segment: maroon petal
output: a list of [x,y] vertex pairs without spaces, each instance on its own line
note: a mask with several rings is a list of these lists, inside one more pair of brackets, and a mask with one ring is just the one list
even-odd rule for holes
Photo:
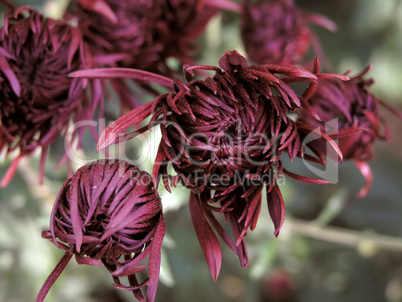
[[128,276],[143,271],[146,267],[146,265],[134,265],[136,266],[130,265],[132,266],[127,266],[127,268],[123,267],[120,268],[119,271],[114,272],[113,275],[114,276],[122,277],[124,276]]
[[223,9],[228,11],[237,12],[237,13],[241,12],[242,8],[242,6],[241,5],[230,0],[205,0],[199,2],[204,2],[204,5],[211,7]]
[[159,279],[161,260],[161,252],[163,240],[166,231],[166,227],[164,219],[162,215],[152,242],[152,246],[150,252],[148,268],[149,277],[149,281],[147,291],[147,301],[152,302],[154,301],[156,295]]
[[281,228],[284,221],[285,215],[285,207],[283,199],[278,185],[276,185],[272,187],[271,191],[269,191],[268,186],[266,186],[267,192],[267,200],[269,213],[272,220],[274,224],[275,232],[274,230],[274,235],[277,237],[279,234]]
[[103,149],[110,145],[114,143],[117,138],[118,138],[119,134],[129,127],[138,123],[142,121],[148,117],[151,113],[151,107],[154,102],[149,102],[138,107],[124,115],[109,125],[102,133],[98,141],[97,150]]
[[328,73],[319,73],[321,74],[316,74],[317,78],[321,79],[319,80],[328,79],[338,79],[342,81],[348,81],[351,79],[348,76],[340,74]]
[[196,233],[203,252],[205,257],[213,279],[216,281],[220,271],[222,259],[222,255],[220,247],[219,242],[208,222],[203,212],[202,206],[201,206],[197,196],[195,193],[191,193],[189,204],[191,216]]
[[70,210],[71,212],[71,216],[72,226],[75,236],[75,248],[77,253],[80,254],[83,237],[83,232],[79,202],[80,198],[79,185],[80,177],[73,177],[71,182],[72,184],[67,194],[69,198],[71,206]]
[[12,55],[8,52],[2,47],[0,47],[0,56],[1,56],[5,57],[9,59],[16,60],[15,56]]
[[347,137],[353,134],[359,133],[360,132],[365,131],[365,129],[356,127],[352,127],[348,128],[345,128],[337,129],[336,132],[337,133],[331,134],[328,133],[331,138],[335,140],[336,139]]
[[78,2],[85,7],[91,10],[93,10],[102,15],[112,22],[112,23],[116,23],[117,21],[117,17],[113,11],[105,1],[101,0],[79,0]]
[[69,77],[90,78],[95,79],[99,79],[124,78],[128,78],[136,80],[147,81],[156,83],[168,88],[171,89],[173,88],[173,80],[164,76],[142,70],[127,68],[100,68],[96,69],[89,69],[76,71],[69,74]]
[[11,67],[8,63],[6,59],[2,56],[0,54],[0,69],[4,74],[7,78],[14,92],[17,96],[20,96],[21,92],[21,87],[19,82],[14,72]]
[[70,46],[68,51],[67,62],[69,69],[71,69],[71,65],[73,60],[73,58],[77,51],[82,40],[82,38],[78,28],[73,28],[72,30],[72,34]]
[[290,177],[299,181],[315,184],[331,184],[331,182],[323,179],[319,179],[311,178],[299,175],[291,172],[283,168],[283,172]]
[[278,73],[282,73],[290,77],[293,77],[306,79],[312,81],[317,81],[317,76],[310,72],[304,69],[291,65],[286,65],[268,64],[267,64],[261,66],[264,66],[270,70],[272,72]]
[[17,169],[19,163],[22,157],[23,156],[19,156],[13,160],[10,166],[7,170],[1,181],[0,186],[0,188],[4,188],[9,184],[13,177]]
[[369,165],[367,162],[359,161],[355,161],[355,164],[356,166],[364,177],[366,182],[366,184],[361,188],[357,194],[357,197],[362,198],[366,196],[369,192],[372,186],[373,181],[373,177],[371,169]]
[[338,162],[338,163],[342,162],[343,158],[342,151],[333,139],[328,135],[319,129],[309,125],[305,124],[298,124],[298,129],[300,133],[307,135],[311,134],[313,135],[312,140],[306,143],[309,147],[314,149],[320,153]]
[[305,21],[310,22],[327,29],[328,30],[332,32],[336,32],[338,29],[338,27],[336,23],[324,16],[316,14],[304,13],[303,12],[303,16],[305,20]]
[[234,50],[232,51],[225,51],[225,53],[221,58],[219,61],[219,65],[223,70],[228,71],[233,70],[237,67],[246,68],[248,65],[247,61],[241,54]]
[[245,268],[249,266],[248,254],[246,245],[245,238],[240,239],[240,235],[241,229],[235,214],[232,212],[230,213],[229,214],[230,221],[232,228],[233,234],[236,244],[237,255],[238,255],[241,265],[241,266]]

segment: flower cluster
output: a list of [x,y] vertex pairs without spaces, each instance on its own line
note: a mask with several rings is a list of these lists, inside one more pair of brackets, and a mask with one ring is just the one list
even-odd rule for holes
[[[68,78],[68,74],[76,70],[106,66],[134,67],[159,73],[172,73],[165,61],[171,57],[178,58],[182,64],[192,62],[193,54],[193,40],[201,33],[208,21],[219,9],[219,5],[208,4],[198,0],[190,1],[128,1],[78,0],[72,3],[72,12],[66,13],[64,20],[55,20],[43,17],[41,13],[32,8],[25,6],[18,8],[6,0],[1,0],[11,8],[5,13],[4,24],[0,31],[0,94],[2,101],[0,105],[0,151],[5,150],[7,155],[15,150],[19,152],[2,181],[1,186],[6,186],[11,180],[22,157],[29,156],[38,149],[42,148],[41,170],[40,174],[42,179],[48,149],[60,135],[65,135],[68,124],[92,119],[95,111],[100,108],[100,115],[103,115],[103,94],[108,90],[104,82],[94,81],[89,88],[85,80]],[[115,80],[111,84],[117,94],[122,112],[133,109],[139,101],[125,81]],[[78,148],[81,146],[83,129],[73,135],[79,134]],[[175,19],[180,12],[181,24]],[[144,84],[148,90],[153,90]]]
[[[111,124],[101,136],[98,145],[100,149],[118,140],[126,140],[135,136],[156,125],[160,126],[162,137],[156,157],[153,175],[156,184],[161,179],[169,192],[169,177],[173,186],[180,182],[191,190],[190,209],[195,229],[214,279],[218,276],[221,260],[219,243],[211,227],[212,226],[225,242],[238,255],[242,266],[248,266],[247,252],[244,238],[248,229],[255,229],[260,210],[262,188],[266,187],[269,212],[275,227],[275,235],[278,235],[285,216],[284,203],[276,179],[284,173],[298,180],[315,183],[329,183],[325,180],[309,178],[294,174],[283,167],[281,159],[282,153],[286,153],[291,160],[298,157],[324,164],[321,158],[329,156],[340,163],[342,155],[334,141],[326,134],[320,132],[320,144],[312,142],[304,146],[303,139],[310,130],[310,126],[295,122],[287,116],[298,109],[303,109],[315,114],[308,102],[319,80],[332,78],[347,80],[346,76],[331,74],[314,74],[295,66],[271,65],[249,66],[245,58],[235,51],[224,53],[219,63],[220,68],[212,66],[185,66],[184,73],[188,83],[177,80],[171,80],[173,92],[162,94],[152,102],[140,106]],[[225,215],[225,220],[231,220],[234,243],[215,218],[215,212]],[[119,138],[121,132],[145,119],[152,115],[148,126]],[[110,76],[142,77],[145,73],[133,70],[121,72],[111,72]],[[307,83],[305,91],[298,97],[288,83]],[[215,75],[201,80],[195,78],[195,71],[211,70]],[[96,70],[76,72],[72,76],[98,77]],[[178,175],[169,176],[167,167],[170,162]],[[317,157],[304,156],[306,147],[310,149]],[[167,78],[162,82],[161,77],[154,76],[154,81],[161,83],[170,83]],[[330,146],[327,151],[321,147],[326,143]]]
[[[49,239],[58,247],[66,251],[64,255],[45,283],[38,295],[36,302],[43,301],[50,288],[61,273],[73,255],[79,264],[97,265],[105,267],[112,275],[115,287],[126,290],[130,290],[138,300],[144,301],[144,297],[141,291],[142,287],[147,286],[147,300],[153,302],[158,284],[162,243],[165,232],[165,224],[162,209],[161,201],[153,186],[151,175],[124,161],[118,160],[100,160],[81,167],[63,186],[55,202],[51,217],[50,231],[44,231],[42,236]],[[148,265],[148,272],[149,278],[140,283],[136,275],[146,269],[146,265],[140,264],[149,256]],[[129,287],[121,283],[119,277],[128,277]]]

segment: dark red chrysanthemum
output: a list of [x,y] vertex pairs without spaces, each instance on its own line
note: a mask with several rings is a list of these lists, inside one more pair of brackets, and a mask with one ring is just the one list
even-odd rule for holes
[[[372,183],[372,176],[369,165],[365,162],[372,159],[374,155],[372,147],[374,142],[378,139],[390,139],[390,132],[385,121],[381,116],[379,110],[381,104],[402,118],[402,115],[369,92],[369,87],[374,83],[374,79],[364,79],[364,75],[369,71],[370,67],[368,67],[359,74],[355,76],[348,81],[342,81],[335,79],[330,79],[320,82],[315,92],[310,99],[310,103],[313,107],[322,121],[312,118],[307,111],[301,113],[299,121],[321,129],[329,134],[334,138],[338,138],[338,144],[345,160],[353,160],[366,179],[366,186],[361,189],[358,195],[361,197],[365,196],[369,191]],[[347,132],[351,134],[343,136]],[[381,128],[385,129],[383,134]]]
[[228,1],[218,1],[214,5],[214,1],[192,0],[152,0],[148,1],[140,0],[76,0],[72,13],[78,17],[85,38],[92,46],[94,52],[98,55],[97,59],[104,67],[113,62],[120,67],[127,67],[141,69],[163,74],[171,74],[171,70],[167,63],[167,58],[176,58],[183,64],[192,62],[194,51],[193,42],[202,32],[209,20],[219,9],[213,6],[226,6],[219,3]]
[[[147,285],[146,300],[152,302],[155,298],[159,277],[162,241],[165,233],[165,224],[162,209],[161,201],[153,185],[152,179],[149,174],[122,160],[101,160],[87,164],[81,168],[63,186],[55,202],[52,212],[50,224],[50,231],[44,231],[42,237],[50,239],[57,247],[66,251],[64,255],[44,284],[38,295],[36,302],[43,301],[46,295],[73,255],[79,264],[103,266],[112,273],[115,288],[132,291],[136,299],[140,301],[146,301],[140,289]],[[148,255],[148,278],[141,284],[135,275],[145,270],[146,266],[142,264]],[[128,277],[129,286],[121,284],[119,277]]]
[[4,18],[4,25],[0,31],[0,151],[5,150],[7,154],[13,151],[18,150],[20,154],[10,167],[2,182],[2,186],[6,185],[11,179],[21,157],[31,155],[37,148],[42,148],[41,174],[43,174],[43,168],[48,146],[55,141],[57,137],[67,129],[70,119],[74,118],[75,122],[91,118],[98,101],[90,99],[85,93],[85,81],[81,80],[68,78],[68,74],[75,70],[90,67],[90,57],[78,29],[69,25],[66,21],[58,21],[44,18],[41,14],[29,7],[21,7],[9,9]]
[[261,64],[291,64],[299,62],[314,41],[315,44],[315,37],[308,26],[310,22],[326,28],[332,31],[336,30],[336,25],[328,19],[319,15],[304,12],[294,5],[293,0],[275,0],[266,2],[260,0],[255,3],[247,0],[243,4],[241,31],[243,42],[249,58],[256,63]]
[[[240,10],[240,5],[227,0],[118,0],[76,0],[71,2],[71,7],[66,17],[78,19],[79,27],[94,56],[94,64],[98,67],[127,67],[150,71],[160,74],[171,75],[177,72],[177,67],[168,62],[168,58],[174,58],[180,63],[176,65],[187,64],[193,62],[196,50],[194,41],[202,32],[210,19],[219,9]],[[110,79],[110,86],[118,97],[123,109],[132,109],[138,106],[140,97],[139,91],[131,88],[126,81],[119,79]],[[136,84],[148,91],[155,92],[151,87],[140,81],[136,81]]]
[[[178,80],[170,80],[170,84],[174,92],[162,94],[154,101],[143,105],[112,123],[103,133],[98,144],[100,149],[119,140],[128,139],[145,131],[152,126],[159,125],[162,135],[154,167],[154,181],[162,177],[166,190],[170,190],[167,166],[170,162],[177,174],[170,179],[174,186],[179,181],[192,190],[190,201],[190,209],[196,232],[214,279],[218,277],[221,261],[221,252],[219,244],[212,227],[239,256],[243,267],[248,265],[244,238],[248,229],[253,229],[256,225],[260,210],[262,188],[266,186],[269,211],[275,227],[275,235],[278,235],[284,219],[285,211],[283,201],[276,178],[284,173],[299,180],[316,183],[328,183],[323,180],[317,180],[295,175],[282,167],[281,153],[287,153],[291,160],[297,157],[304,157],[304,148],[302,141],[311,128],[296,123],[287,115],[300,108],[310,109],[307,100],[312,93],[319,78],[346,77],[337,75],[313,74],[300,68],[284,65],[272,65],[248,66],[246,59],[237,52],[226,52],[219,62],[220,68],[211,66],[185,66],[185,73],[188,83],[184,83]],[[140,71],[111,69],[77,72],[72,75],[97,78],[101,76],[118,77],[122,76],[152,80],[168,87],[169,79]],[[216,212],[223,214],[231,222],[235,243],[231,240],[215,217]],[[121,132],[147,118],[151,114],[150,124],[122,138],[118,137]],[[287,83],[304,82],[309,84],[302,95],[298,97]],[[327,135],[322,134],[321,143],[328,142],[335,154],[332,158],[338,161],[341,159],[337,146]],[[320,143],[316,142],[308,145],[317,155],[328,155]],[[195,79],[195,72],[209,70],[214,72],[214,76],[201,80]],[[321,158],[308,158],[321,163]]]

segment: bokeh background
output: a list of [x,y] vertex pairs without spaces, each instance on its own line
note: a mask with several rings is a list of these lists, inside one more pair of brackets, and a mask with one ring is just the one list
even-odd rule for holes
[[[376,157],[371,163],[374,176],[374,186],[367,198],[359,199],[354,195],[365,182],[353,164],[345,163],[339,167],[339,183],[332,185],[320,186],[301,183],[288,179],[281,189],[286,203],[287,216],[279,238],[273,237],[273,227],[265,205],[262,210],[256,230],[247,235],[250,263],[250,268],[241,268],[235,255],[223,244],[223,261],[221,273],[216,283],[212,280],[193,228],[187,203],[188,192],[178,187],[171,195],[160,189],[166,217],[168,233],[164,243],[162,273],[156,301],[266,302],[296,302],[337,301],[402,302],[402,122],[384,109],[383,113],[393,133],[391,142],[378,142],[375,147]],[[64,147],[62,138],[51,152],[44,185],[38,186],[38,157],[24,161],[10,185],[0,191],[0,302],[32,302],[43,283],[63,253],[51,243],[41,238],[41,231],[48,228],[52,204],[66,177],[66,169],[52,169]],[[336,72],[343,73],[348,70],[356,74],[371,62],[372,68],[369,74],[376,81],[372,88],[373,93],[402,111],[402,0],[339,0],[333,1],[295,0],[305,10],[326,15],[338,24],[339,30],[334,34],[317,27],[312,27]],[[99,267],[79,266],[72,260],[50,292],[46,302],[117,302],[134,301],[132,294],[114,289],[108,272]],[[236,49],[244,54],[239,32],[239,18],[235,13],[226,13],[217,16],[211,21],[204,35],[199,39],[200,63],[216,65],[224,50]],[[17,5],[30,4],[50,16],[59,18],[69,0],[20,0],[12,2]],[[134,157],[144,154],[151,154],[141,167],[150,172],[156,134],[146,145],[131,144],[127,152]],[[102,156],[95,153],[95,144],[89,139],[84,153],[80,153],[80,157],[94,160]],[[11,160],[0,160],[0,177],[4,173]],[[110,119],[116,118],[116,112],[110,111]]]

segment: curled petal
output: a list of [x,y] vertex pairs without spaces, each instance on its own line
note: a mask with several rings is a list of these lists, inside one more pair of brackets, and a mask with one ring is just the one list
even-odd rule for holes
[[124,115],[109,125],[102,133],[99,139],[97,147],[98,151],[107,147],[115,142],[121,132],[130,127],[142,121],[148,117],[151,113],[150,109],[153,103],[149,101],[149,103],[144,104]]
[[4,188],[5,187],[9,184],[13,177],[17,169],[19,163],[22,157],[20,156],[19,156],[13,160],[11,165],[10,166],[7,170],[1,181],[0,186],[0,188]]
[[367,162],[359,161],[355,161],[355,164],[365,179],[366,183],[359,191],[356,196],[360,198],[366,197],[370,190],[372,186],[373,181],[373,177],[371,169],[369,165]]
[[331,184],[331,182],[323,179],[319,179],[311,178],[299,175],[291,172],[283,168],[283,172],[290,177],[296,180],[308,183],[317,184]]
[[[160,256],[162,243],[165,232],[165,224],[162,211],[161,201],[153,186],[152,176],[125,161],[108,159],[90,163],[80,168],[63,186],[54,204],[51,216],[51,224],[50,231],[43,232],[42,236],[54,242],[57,247],[66,250],[65,258],[75,254],[76,260],[80,264],[103,266],[112,274],[116,287],[133,292],[134,296],[140,300],[144,300],[141,290],[145,285],[149,284],[148,301],[154,301],[159,278]],[[63,260],[49,277],[39,295],[39,299],[43,299],[56,278],[62,271]],[[135,275],[147,268],[143,262],[148,256],[148,280],[140,284]],[[129,287],[120,283],[119,277],[128,277]]]
[[225,51],[224,55],[223,55],[219,61],[219,65],[223,70],[228,71],[234,70],[234,69],[238,67],[245,68],[248,66],[247,60],[236,51]]
[[0,69],[4,74],[7,78],[14,92],[17,96],[20,96],[21,94],[21,86],[14,72],[11,67],[7,61],[4,57],[0,55]]
[[308,22],[310,22],[320,26],[332,32],[336,32],[338,29],[338,27],[336,23],[324,16],[317,14],[303,13],[304,19]]

